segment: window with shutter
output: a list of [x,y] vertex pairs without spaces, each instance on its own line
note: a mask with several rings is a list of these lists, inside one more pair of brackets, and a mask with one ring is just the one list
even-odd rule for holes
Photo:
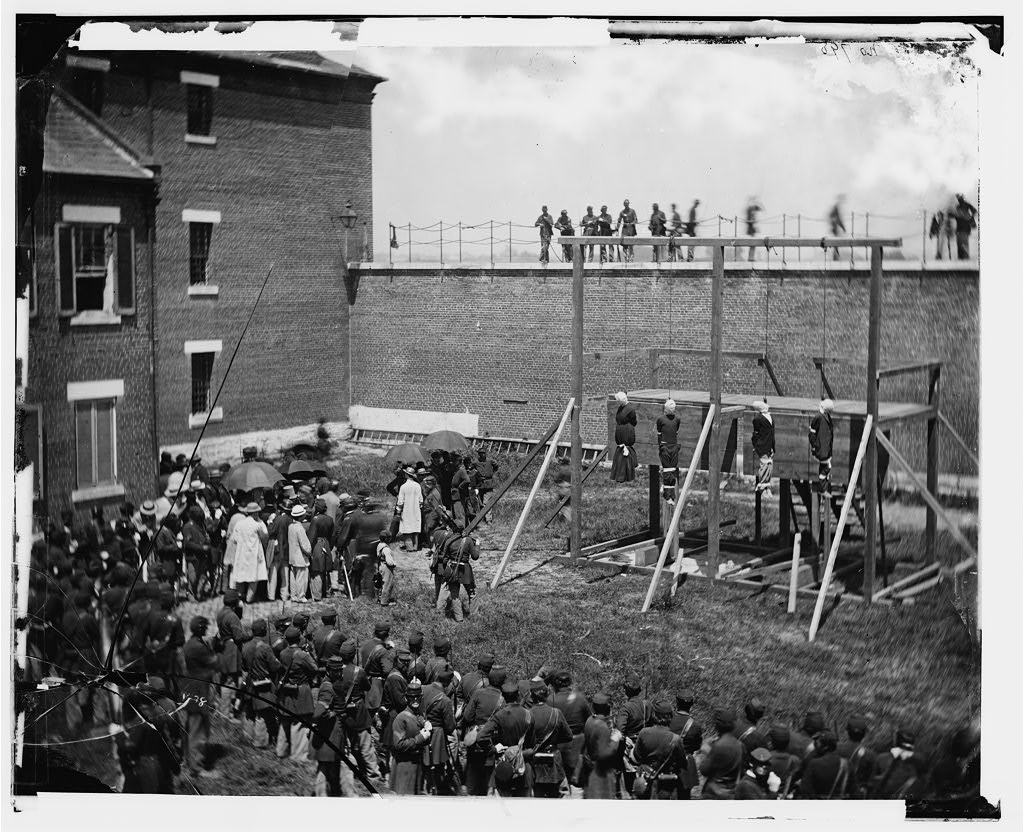
[[118,314],[131,315],[135,313],[135,255],[134,230],[126,226],[117,226],[116,231],[116,244],[117,258],[116,263],[117,283],[116,310]]
[[75,315],[77,308],[75,290],[75,277],[71,226],[62,223],[57,225],[55,230],[56,252],[56,269],[58,280],[58,313],[63,316]]

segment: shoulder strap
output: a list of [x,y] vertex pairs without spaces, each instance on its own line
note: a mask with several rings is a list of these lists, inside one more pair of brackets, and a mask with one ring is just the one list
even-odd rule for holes
[[740,735],[738,739],[742,742],[749,735],[756,730],[755,726],[751,725]]
[[838,789],[841,796],[845,790],[845,785],[848,773],[848,762],[845,758],[839,757],[840,764],[839,769],[835,780],[828,794],[828,798],[831,799]]
[[691,715],[687,721],[678,735],[681,738],[685,738],[694,724],[694,719]]
[[665,757],[658,767],[653,771],[651,779],[653,780],[657,778],[673,756],[677,742],[681,739],[680,735],[674,735],[669,747],[668,751]]

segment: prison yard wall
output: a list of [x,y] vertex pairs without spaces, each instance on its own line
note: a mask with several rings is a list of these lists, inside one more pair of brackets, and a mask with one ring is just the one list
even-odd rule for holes
[[[537,438],[561,415],[570,390],[571,268],[450,268],[378,265],[359,268],[350,319],[353,354],[352,404],[368,407],[463,413],[478,416],[480,436]],[[583,442],[607,443],[607,395],[616,391],[651,387],[708,390],[708,356],[663,354],[653,362],[646,348],[709,349],[711,267],[696,263],[656,269],[643,266],[588,268],[585,272]],[[816,397],[823,391],[813,357],[822,355],[847,362],[826,364],[826,375],[836,398],[866,398],[869,270],[842,265],[756,268],[729,263],[725,273],[723,351],[767,353],[785,395]],[[943,362],[939,407],[967,443],[977,449],[979,396],[979,277],[977,268],[929,267],[892,262],[884,270],[880,365],[884,367],[932,359]],[[773,386],[755,359],[722,357],[722,393],[774,395]],[[923,371],[881,379],[880,400],[927,402],[927,373]],[[893,442],[919,472],[925,469],[926,424],[922,421],[894,426]],[[941,472],[975,476],[974,466],[950,438],[941,439]]]

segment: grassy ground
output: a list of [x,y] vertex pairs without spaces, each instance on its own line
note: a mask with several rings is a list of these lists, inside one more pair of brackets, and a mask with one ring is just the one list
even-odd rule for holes
[[[650,614],[639,612],[649,581],[644,576],[614,573],[593,563],[575,568],[550,560],[564,551],[567,525],[558,520],[547,530],[538,527],[555,505],[555,493],[544,490],[501,584],[493,593],[487,588],[527,494],[526,484],[512,489],[493,514],[493,523],[481,527],[483,554],[477,567],[478,601],[474,614],[461,625],[441,618],[433,609],[431,580],[424,556],[399,553],[398,603],[386,612],[365,601],[331,600],[339,612],[339,626],[366,638],[377,620],[391,621],[393,640],[402,645],[412,629],[422,629],[430,640],[443,633],[453,638],[455,666],[463,671],[471,669],[480,653],[492,651],[514,676],[534,674],[541,665],[569,669],[580,689],[590,694],[603,689],[620,700],[625,674],[639,674],[649,696],[669,696],[684,686],[696,692],[695,714],[709,725],[713,708],[723,705],[741,708],[748,697],[758,696],[768,704],[770,718],[795,727],[808,709],[821,710],[840,730],[851,713],[862,712],[873,726],[869,741],[885,743],[898,723],[914,726],[924,751],[936,748],[945,732],[977,716],[980,705],[980,656],[947,591],[926,592],[912,607],[866,606],[848,597],[826,612],[817,641],[806,642],[814,599],[801,599],[796,616],[786,615],[784,598],[697,581],[684,584],[670,605],[667,580]],[[225,777],[194,784],[204,794],[308,794],[313,765],[277,761],[271,752],[254,750],[236,725],[216,719],[213,738],[224,754],[216,765]],[[584,543],[622,536],[646,526],[646,478],[629,485],[614,485],[602,471],[588,481],[584,506]],[[920,559],[923,515],[892,504],[885,507],[898,540],[889,546],[890,557],[907,563]],[[339,460],[333,469],[347,491],[367,486],[380,498],[390,469],[380,458],[363,455]],[[728,535],[742,537],[752,534],[753,506],[744,484],[727,487],[722,519],[737,519]],[[701,527],[707,495],[697,493],[684,510],[682,527]],[[947,534],[939,534],[940,557],[951,560],[959,556]],[[248,607],[245,620],[281,610],[281,603]],[[766,506],[764,526],[770,531],[778,521],[775,508]],[[185,606],[181,611],[186,620],[197,608]]]

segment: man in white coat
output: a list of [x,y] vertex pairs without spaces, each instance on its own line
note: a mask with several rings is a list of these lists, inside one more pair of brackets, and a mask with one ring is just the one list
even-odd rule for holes
[[292,520],[287,530],[288,553],[288,559],[290,574],[290,585],[288,594],[295,603],[305,603],[309,576],[309,568],[312,549],[303,522],[307,514],[305,506],[298,502],[291,510],[291,516]]
[[265,549],[268,539],[268,529],[259,516],[260,508],[257,502],[251,502],[244,508],[244,514],[235,524],[230,536],[228,545],[234,547],[234,567],[231,578],[231,587],[245,588],[247,604],[253,602],[258,583],[267,580],[268,576],[265,555]]
[[407,466],[403,471],[406,479],[400,488],[397,499],[397,508],[399,516],[399,534],[404,537],[404,550],[411,552],[418,551],[418,540],[422,527],[422,518],[421,509],[423,501],[422,489],[417,481],[414,469]]

